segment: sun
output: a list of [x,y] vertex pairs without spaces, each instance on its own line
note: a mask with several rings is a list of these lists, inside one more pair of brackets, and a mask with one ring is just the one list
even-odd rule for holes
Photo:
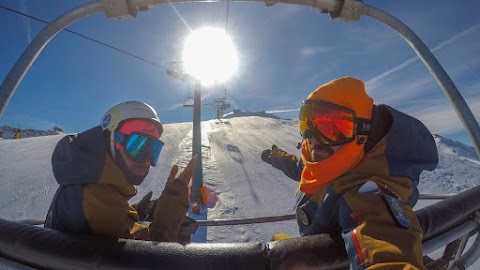
[[231,39],[226,34],[224,30],[209,27],[205,27],[194,31],[185,40],[182,59],[185,71],[197,79],[203,84],[207,85],[215,82],[220,83],[225,81],[235,73],[238,65],[238,60],[235,48]]

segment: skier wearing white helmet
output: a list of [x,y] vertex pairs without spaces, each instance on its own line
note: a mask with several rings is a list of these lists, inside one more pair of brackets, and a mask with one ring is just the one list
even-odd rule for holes
[[[133,169],[126,168],[126,159],[121,157],[121,153],[125,153],[121,149],[127,149],[120,147],[122,142],[119,142],[123,135],[130,135],[132,127],[135,131],[139,131],[144,134],[159,138],[163,131],[163,127],[157,114],[151,106],[145,103],[137,101],[128,101],[116,105],[106,112],[102,119],[100,124],[102,128],[106,140],[109,153],[126,175],[129,182],[134,185],[139,185],[148,173],[149,166],[145,165],[146,170],[144,174],[136,175]],[[158,141],[158,145],[156,149],[151,149],[150,157],[146,151],[142,151],[147,147],[142,148],[141,151],[136,150],[136,156],[146,159],[151,158],[151,165],[155,166],[162,147],[164,142]],[[128,134],[124,132],[129,128]],[[145,160],[136,160],[140,162]]]
[[[58,142],[52,156],[52,168],[59,187],[52,201],[45,223],[46,227],[66,232],[91,234],[133,239],[187,243],[185,232],[189,236],[196,227],[194,221],[185,217],[189,206],[187,187],[195,168],[196,157],[192,158],[186,168],[177,176],[179,166],[173,165],[164,190],[158,199],[152,202],[150,200],[152,192],[148,193],[138,204],[130,206],[127,201],[137,193],[135,185],[140,185],[148,174],[150,166],[156,166],[163,144],[160,138],[163,132],[163,127],[155,110],[148,104],[137,101],[127,101],[114,106],[102,117],[100,125],[75,135],[68,135]],[[150,225],[139,223],[143,220],[151,221]]]

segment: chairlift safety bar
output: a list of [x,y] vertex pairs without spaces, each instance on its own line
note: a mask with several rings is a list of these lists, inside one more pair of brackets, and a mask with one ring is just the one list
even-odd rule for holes
[[[294,214],[288,214],[286,215],[271,216],[265,217],[245,218],[223,219],[196,220],[198,226],[216,226],[237,225],[259,223],[263,223],[283,221],[294,220],[297,216]],[[439,200],[448,198],[453,196],[457,194],[419,194],[419,200]],[[15,222],[18,222],[33,225],[43,225],[45,220],[43,219],[28,219],[24,220],[19,220]],[[480,221],[476,222],[480,223]]]

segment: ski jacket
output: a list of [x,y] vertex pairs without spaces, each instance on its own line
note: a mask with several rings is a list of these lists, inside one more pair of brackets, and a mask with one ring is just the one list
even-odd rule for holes
[[[432,135],[422,123],[413,117],[396,110],[386,105],[379,105],[374,108],[373,133],[369,138],[365,147],[366,154],[362,161],[355,167],[338,178],[328,187],[318,191],[312,195],[307,195],[297,189],[297,211],[300,206],[302,210],[311,221],[309,225],[305,225],[297,218],[301,234],[308,235],[330,231],[334,228],[338,227],[338,223],[333,220],[338,217],[337,208],[339,198],[349,190],[360,188],[365,182],[372,181],[387,192],[393,193],[397,197],[411,206],[415,205],[418,199],[418,186],[420,173],[425,170],[434,170],[438,163],[438,154],[436,145]],[[303,169],[303,162],[301,158],[279,149],[276,154],[272,156],[271,162],[272,166],[283,171],[287,176],[296,181],[300,181],[300,177]]]
[[[424,170],[434,170],[438,163],[438,152],[432,135],[420,121],[412,117],[385,105],[378,105],[374,110],[372,133],[365,146],[365,155],[358,165],[333,181],[327,188],[321,189],[313,194],[306,194],[298,190],[296,207],[297,221],[301,235],[308,235],[324,233],[342,234],[351,263],[351,269],[364,269],[373,265],[387,264],[386,269],[402,269],[406,265],[415,266],[411,269],[423,269],[421,248],[422,230],[412,209],[418,198],[419,175]],[[272,166],[281,170],[294,181],[299,181],[303,167],[303,160],[282,150],[273,155],[271,161]]]
[[68,135],[58,142],[52,157],[52,164],[54,175],[59,185],[50,207],[45,223],[46,227],[66,232],[94,234],[118,238],[136,239],[156,241],[177,241],[179,230],[188,209],[188,191],[187,186],[178,181],[174,183],[167,183],[157,203],[152,222],[149,226],[138,223],[138,214],[135,209],[128,204],[128,200],[136,194],[136,187],[128,183],[124,174],[107,152],[101,126],[98,126],[76,135]]

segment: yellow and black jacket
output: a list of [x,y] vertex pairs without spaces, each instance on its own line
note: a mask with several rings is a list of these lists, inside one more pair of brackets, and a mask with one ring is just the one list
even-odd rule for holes
[[[351,263],[351,269],[423,269],[421,246],[422,232],[418,221],[412,209],[418,198],[418,186],[420,173],[424,170],[434,170],[438,163],[437,149],[432,135],[421,122],[386,105],[375,106],[372,133],[365,147],[365,156],[359,164],[336,179],[326,188],[318,190],[312,194],[306,194],[297,189],[297,221],[301,235],[309,235],[323,233],[342,234]],[[281,170],[293,180],[299,181],[303,167],[303,160],[280,149],[271,159],[272,166]]]
[[69,135],[60,140],[55,149],[52,158],[52,165],[55,178],[60,185],[54,197],[45,222],[45,227],[72,233],[82,233],[100,235],[109,237],[159,241],[177,241],[179,230],[189,206],[187,186],[177,181],[171,184],[167,183],[163,192],[158,200],[153,219],[149,226],[138,223],[138,214],[135,209],[128,204],[128,200],[136,194],[136,188],[127,181],[126,177],[107,152],[101,127],[99,126],[76,135]]

